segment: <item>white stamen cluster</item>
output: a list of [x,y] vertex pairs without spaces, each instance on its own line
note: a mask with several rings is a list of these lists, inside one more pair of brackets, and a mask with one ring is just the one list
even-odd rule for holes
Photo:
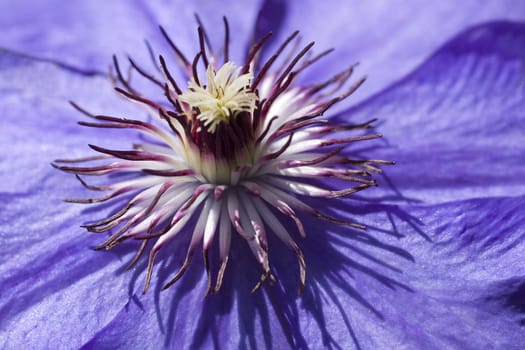
[[178,96],[178,100],[185,103],[191,108],[195,108],[199,110],[197,117],[204,125],[210,133],[214,133],[218,124],[222,122],[228,123],[230,119],[242,112],[252,113],[256,107],[257,95],[250,90],[250,84],[253,78],[253,73],[240,74],[241,67],[236,68],[233,62],[228,61],[216,73],[210,64],[206,71],[207,86],[202,86],[192,77],[188,84],[188,90]]
[[[210,48],[205,45],[204,31],[199,27],[201,50],[191,64],[162,29],[164,35],[179,57],[181,68],[189,80],[188,89],[183,93],[172,76],[162,55],[159,60],[165,77],[157,78],[130,61],[134,70],[161,88],[171,105],[160,104],[139,94],[123,76],[115,58],[116,89],[122,96],[146,106],[157,119],[156,123],[92,114],[73,104],[79,110],[93,120],[80,125],[98,128],[135,129],[148,140],[130,150],[116,150],[90,145],[100,155],[74,160],[56,160],[58,169],[75,174],[80,182],[90,190],[110,192],[102,197],[68,200],[79,203],[103,202],[125,194],[131,196],[129,202],[111,216],[84,226],[91,232],[112,232],[111,236],[98,248],[109,249],[126,240],[133,239],[142,242],[130,266],[135,265],[146,250],[148,242],[155,242],[150,250],[145,290],[149,285],[155,260],[160,250],[178,234],[192,234],[184,264],[164,288],[176,282],[186,270],[195,251],[202,244],[209,283],[208,291],[219,291],[230,254],[230,244],[234,233],[243,238],[262,268],[262,273],[255,290],[266,280],[274,281],[269,260],[270,250],[267,243],[267,232],[272,232],[296,254],[299,264],[301,291],[305,284],[306,268],[302,252],[281,220],[288,220],[304,238],[305,232],[300,216],[305,213],[335,223],[359,229],[364,226],[330,217],[306,203],[312,197],[331,199],[346,196],[376,184],[369,177],[371,172],[380,172],[376,165],[391,164],[385,161],[348,159],[346,150],[353,142],[377,138],[379,134],[348,135],[350,131],[369,128],[370,122],[357,125],[330,125],[329,120],[320,118],[332,105],[344,99],[359,87],[363,79],[333,97],[333,93],[340,91],[352,74],[353,66],[321,83],[305,86],[295,86],[296,75],[327,53],[305,59],[312,43],[271,70],[276,61],[297,37],[297,31],[286,40],[255,75],[249,68],[259,66],[256,61],[267,36],[253,46],[244,65],[238,68],[228,59],[226,41],[222,66],[216,67],[217,57],[208,58]],[[107,186],[88,185],[79,175],[104,175],[117,173],[136,175]],[[208,251],[212,249],[214,238],[218,245],[220,264],[214,289],[211,285]],[[206,83],[202,85],[196,73],[200,59],[206,67]],[[97,162],[88,166],[71,166],[71,163]],[[311,179],[333,179],[331,184]],[[193,217],[197,221],[193,227],[187,227]],[[228,39],[228,26],[225,20],[225,27]]]

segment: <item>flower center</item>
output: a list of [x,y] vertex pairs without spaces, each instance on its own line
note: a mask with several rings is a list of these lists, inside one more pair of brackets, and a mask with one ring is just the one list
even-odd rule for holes
[[258,110],[259,97],[253,90],[251,86],[254,77],[252,73],[243,71],[245,67],[239,67],[230,61],[226,61],[217,71],[212,63],[206,66],[206,81],[202,81],[195,72],[189,81],[187,90],[178,94],[177,99],[181,103],[182,114],[191,126],[190,139],[193,146],[186,149],[189,164],[197,173],[201,174],[205,182],[220,185],[235,185],[239,178],[243,178],[247,175],[245,171],[238,171],[238,169],[251,167],[255,161],[254,146],[256,131],[253,127],[254,115]]
[[257,95],[251,91],[250,84],[253,77],[252,73],[241,74],[241,67],[236,67],[234,63],[228,60],[216,73],[211,65],[208,65],[206,72],[206,80],[207,85],[201,85],[193,76],[188,84],[188,90],[178,96],[179,100],[185,103],[189,106],[187,113],[191,118],[195,116],[206,128],[208,132],[212,134],[216,132],[217,126],[221,123],[228,123],[241,112],[247,112],[252,114],[256,107],[256,103],[258,99]]

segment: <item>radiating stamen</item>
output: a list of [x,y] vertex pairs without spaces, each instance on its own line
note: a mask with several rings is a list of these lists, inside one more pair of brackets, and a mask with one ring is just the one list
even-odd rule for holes
[[[299,293],[303,292],[306,282],[306,259],[293,237],[306,236],[308,228],[303,226],[303,215],[307,214],[334,224],[346,226],[357,239],[367,239],[353,229],[365,230],[363,225],[325,214],[308,203],[312,197],[335,204],[337,199],[377,185],[371,174],[382,170],[378,166],[394,164],[383,160],[350,159],[352,143],[380,138],[380,134],[368,132],[351,136],[350,131],[371,129],[373,120],[362,123],[338,125],[329,117],[322,117],[333,105],[346,99],[364,82],[364,78],[349,84],[355,64],[315,84],[299,86],[297,76],[332,50],[310,57],[313,41],[301,49],[297,31],[289,36],[258,69],[262,50],[272,33],[269,33],[249,48],[245,61],[237,64],[230,61],[230,29],[227,19],[223,17],[224,37],[221,61],[216,55],[200,18],[196,16],[198,24],[198,51],[187,58],[161,26],[160,31],[175,54],[178,67],[188,81],[187,86],[177,82],[164,55],[155,55],[146,41],[147,48],[154,67],[153,74],[128,56],[129,76],[114,55],[110,78],[116,93],[148,110],[152,118],[144,121],[126,116],[111,116],[90,113],[72,101],[72,106],[90,120],[78,122],[83,126],[98,129],[131,129],[141,134],[140,142],[130,142],[130,149],[115,149],[94,145],[88,146],[99,155],[73,159],[57,159],[52,165],[61,171],[74,174],[84,188],[95,191],[109,191],[98,197],[66,200],[77,203],[94,203],[110,201],[114,198],[124,199],[128,202],[105,218],[83,225],[87,231],[109,235],[96,249],[111,249],[126,240],[141,242],[128,268],[135,266],[153,242],[147,263],[144,293],[149,289],[159,251],[178,235],[191,235],[184,260],[176,273],[163,286],[163,291],[176,282],[186,273],[196,249],[202,249],[207,283],[206,295],[220,291],[227,271],[232,239],[242,239],[261,270],[261,276],[254,276],[254,292],[275,280],[270,259],[273,255],[266,235],[275,234],[297,258]],[[130,83],[131,72],[159,89],[158,96],[145,97]],[[92,185],[81,175],[125,175],[106,178],[115,182],[109,185]],[[220,264],[213,284],[210,253],[218,245]],[[280,220],[289,222],[294,231],[289,231]],[[199,78],[200,64],[204,66],[205,77]],[[327,179],[337,180],[327,184]]]
[[224,60],[223,62],[224,64],[228,62],[229,60],[229,49],[230,33],[229,24],[226,17],[224,16],[223,15],[224,31],[225,33],[223,51],[224,49]]

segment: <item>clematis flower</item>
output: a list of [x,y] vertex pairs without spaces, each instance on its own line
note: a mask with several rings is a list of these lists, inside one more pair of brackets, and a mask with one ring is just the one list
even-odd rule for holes
[[[2,131],[0,235],[3,247],[1,262],[0,341],[7,348],[124,348],[498,348],[519,349],[524,342],[525,252],[523,158],[525,24],[506,21],[472,24],[491,19],[522,19],[516,2],[492,4],[478,9],[477,1],[436,5],[414,17],[417,1],[399,13],[353,4],[348,9],[365,15],[347,21],[348,11],[319,10],[313,2],[265,2],[245,8],[236,2],[222,6],[220,15],[212,4],[181,5],[175,18],[167,6],[112,4],[109,18],[91,2],[77,2],[84,11],[62,4],[61,12],[42,12],[42,17],[29,16],[23,2],[0,21],[6,30],[1,45],[24,54],[3,50],[0,57]],[[255,26],[257,36],[273,28],[276,40],[268,44],[267,56],[296,28],[306,40],[317,40],[320,52],[334,45],[336,50],[305,73],[304,84],[330,78],[337,67],[351,65],[358,56],[370,77],[355,101],[338,106],[326,117],[335,124],[363,123],[375,117],[384,139],[360,143],[362,148],[351,149],[351,156],[395,160],[397,164],[378,180],[378,187],[328,205],[324,199],[308,204],[369,228],[364,232],[302,215],[307,238],[295,237],[308,267],[303,295],[296,295],[298,264],[276,237],[268,234],[268,245],[277,283],[249,292],[261,273],[243,239],[232,237],[228,270],[224,274],[220,293],[204,298],[208,284],[202,260],[196,259],[177,283],[161,293],[161,288],[184,261],[192,232],[176,237],[159,257],[149,293],[141,293],[147,261],[141,261],[131,272],[124,269],[138,245],[123,243],[106,253],[89,249],[105,238],[81,231],[79,225],[115,213],[113,205],[84,208],[61,202],[63,198],[81,198],[87,195],[75,179],[48,166],[51,159],[85,157],[85,144],[101,144],[123,150],[137,134],[78,127],[75,123],[79,116],[66,102],[73,99],[89,111],[103,111],[107,115],[130,116],[142,112],[116,97],[101,71],[113,52],[132,51],[143,37],[152,38],[151,47],[163,47],[155,27],[167,21],[166,32],[175,33],[180,49],[198,52],[192,13],[197,11],[206,28],[214,28],[226,12],[232,26],[232,59],[239,62]],[[416,39],[422,24],[433,23],[432,11],[447,15],[451,5],[451,16],[438,16],[441,30],[424,32],[425,43]],[[373,14],[385,32],[400,27],[387,38],[366,30]],[[51,8],[53,1],[42,1],[31,8]],[[12,24],[31,19],[37,22],[21,27]],[[59,27],[78,23],[60,36]],[[148,62],[148,49],[145,56],[136,56],[138,62]],[[390,72],[375,80],[373,74]],[[293,221],[286,227],[293,233]]]

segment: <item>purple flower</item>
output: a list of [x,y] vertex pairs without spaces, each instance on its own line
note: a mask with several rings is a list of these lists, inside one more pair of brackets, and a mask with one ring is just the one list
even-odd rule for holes
[[[31,348],[322,348],[520,348],[525,340],[525,242],[523,140],[525,120],[525,30],[523,6],[511,1],[480,5],[477,1],[447,2],[424,7],[417,2],[403,3],[403,9],[350,3],[346,9],[309,2],[265,2],[248,6],[239,1],[220,6],[220,13],[212,3],[154,5],[118,2],[102,6],[90,1],[67,4],[55,1],[28,2],[12,7],[0,5],[1,46],[10,50],[0,51],[0,108],[3,119],[0,141],[3,149],[0,167],[0,235],[4,253],[1,258],[0,343],[10,350],[23,344]],[[249,293],[262,271],[243,239],[232,235],[229,264],[219,293],[204,299],[207,283],[203,259],[194,259],[183,277],[166,292],[159,292],[184,260],[192,232],[176,237],[156,264],[149,293],[142,295],[147,259],[142,259],[131,272],[124,269],[140,243],[124,243],[105,253],[90,249],[108,238],[82,231],[78,226],[115,213],[115,205],[85,207],[63,203],[62,198],[86,198],[87,192],[71,177],[48,166],[53,159],[85,157],[87,143],[122,150],[141,138],[132,132],[83,128],[74,123],[81,117],[66,102],[74,100],[90,111],[117,116],[146,115],[115,95],[103,74],[112,53],[130,52],[138,62],[149,62],[148,51],[136,48],[146,36],[155,50],[169,53],[156,26],[160,22],[186,53],[198,52],[193,13],[198,13],[214,44],[223,33],[208,28],[222,27],[222,14],[228,15],[232,30],[232,60],[240,63],[256,23],[258,36],[273,28],[275,38],[264,53],[268,55],[296,28],[306,41],[317,40],[316,53],[333,46],[337,49],[304,74],[304,83],[320,81],[358,60],[363,61],[358,71],[370,76],[358,94],[326,115],[334,124],[362,123],[378,117],[377,130],[385,135],[381,140],[358,143],[351,156],[394,160],[398,163],[377,179],[380,186],[332,204],[319,200],[308,202],[333,215],[368,226],[366,233],[301,215],[307,238],[295,237],[308,267],[304,293],[297,296],[299,268],[294,256],[273,235],[268,235],[269,252],[277,283]]]

